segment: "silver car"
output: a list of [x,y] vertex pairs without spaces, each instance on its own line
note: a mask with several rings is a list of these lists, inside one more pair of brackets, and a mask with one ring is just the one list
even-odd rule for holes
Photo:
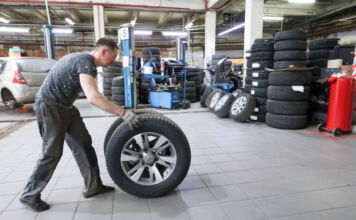
[[56,61],[51,59],[44,58],[24,57],[9,57],[5,58],[0,58],[0,102],[7,104],[9,108],[13,109],[17,107],[21,107],[23,104],[32,103],[34,102],[36,94],[47,75],[50,70]]

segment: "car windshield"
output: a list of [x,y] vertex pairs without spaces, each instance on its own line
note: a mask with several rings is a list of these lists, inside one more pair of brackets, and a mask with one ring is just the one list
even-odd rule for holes
[[45,59],[39,59],[33,58],[35,59],[16,59],[15,61],[18,66],[19,67],[21,72],[41,73],[47,72],[49,72],[52,67],[55,63],[56,62],[55,60]]

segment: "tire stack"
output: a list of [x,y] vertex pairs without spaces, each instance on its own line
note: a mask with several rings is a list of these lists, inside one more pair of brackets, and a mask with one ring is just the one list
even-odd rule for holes
[[200,101],[200,98],[202,89],[202,85],[204,78],[204,73],[200,68],[194,67],[187,67],[186,70],[186,77],[187,81],[194,81],[195,83],[195,89],[196,97],[196,101]]
[[246,75],[243,80],[244,80],[244,90],[246,93],[250,93],[252,87],[251,82],[252,84],[252,79],[248,77],[252,74],[252,68],[251,55],[251,51],[246,51],[246,57],[247,63],[246,61],[247,66],[246,71]]
[[112,86],[112,81],[114,77],[122,76],[123,75],[122,71],[123,71],[121,62],[116,62],[110,66],[106,67],[103,68],[103,92],[104,96],[108,98],[110,100],[112,100],[112,90],[111,92]]
[[321,79],[322,72],[326,70],[330,52],[331,52],[336,45],[338,45],[338,38],[327,38],[329,39],[314,40],[309,42],[309,49],[307,65],[311,67],[316,67],[312,71],[313,80],[312,84],[311,105],[313,113],[312,116],[312,120],[316,122],[318,121],[322,121],[326,122],[328,106],[328,95],[329,97],[328,91],[329,85],[326,80]]
[[[191,101],[189,102],[193,103],[198,101],[197,98],[198,97],[196,91],[196,82],[194,81],[186,81],[185,95],[185,99]],[[184,98],[184,85],[180,85],[182,86],[179,88],[180,99],[183,100]],[[200,95],[199,96],[200,98]]]
[[161,73],[160,68],[161,70],[161,61],[160,52],[160,48],[154,47],[149,47],[147,48],[143,48],[142,51],[142,55],[143,55],[142,59],[144,64],[150,61],[151,59],[152,58],[155,63],[156,67],[156,69],[153,69],[153,74],[159,74]]
[[256,101],[256,106],[254,110],[254,113],[250,116],[250,120],[260,122],[265,122],[266,110],[267,92],[267,88],[269,84],[268,81],[269,72],[264,70],[266,68],[272,68],[273,62],[273,58],[274,50],[273,52],[274,41],[270,39],[256,39],[251,47],[251,54],[250,59],[252,63],[252,71],[247,72],[246,79],[246,83],[251,82],[251,87],[250,94],[254,96]]
[[140,86],[138,92],[139,90],[139,94],[138,96],[140,105],[141,104],[149,104],[149,95],[150,83],[150,79],[146,78],[141,78]]
[[[266,119],[266,124],[271,127],[283,129],[300,129],[306,127],[308,124],[308,116],[311,78],[311,71],[278,71],[278,70],[269,74],[269,85],[267,93],[268,97],[266,108],[267,112]],[[306,60],[307,34],[301,30],[288,30],[276,33],[275,38],[274,69],[282,69],[290,67],[292,65],[299,67],[306,67]]]
[[112,94],[112,102],[117,105],[121,106],[125,106],[125,96],[124,81],[124,77],[122,76],[120,77],[116,77],[112,79],[112,90],[111,88]]
[[309,49],[307,65],[311,67],[315,67],[312,72],[313,72],[313,80],[317,80],[320,76],[322,68],[327,68],[327,63],[329,58],[329,54],[330,52],[334,47],[334,46],[338,45],[338,38],[327,38],[329,39],[314,40],[309,42]]

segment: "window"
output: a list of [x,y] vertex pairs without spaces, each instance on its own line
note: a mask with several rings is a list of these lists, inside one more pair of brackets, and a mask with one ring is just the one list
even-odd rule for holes
[[6,61],[4,60],[0,60],[0,74],[2,74],[4,70],[6,65]]
[[34,58],[32,59],[16,59],[15,61],[18,66],[19,67],[21,72],[42,73],[49,72],[53,65],[54,65],[56,61],[54,60],[46,59],[42,59]]

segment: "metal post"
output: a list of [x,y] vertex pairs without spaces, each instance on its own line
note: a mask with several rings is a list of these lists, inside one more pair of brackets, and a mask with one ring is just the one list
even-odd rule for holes
[[51,59],[55,59],[54,39],[54,36],[52,32],[52,26],[50,25],[43,25],[44,41],[46,56],[47,58]]
[[125,24],[120,27],[118,35],[119,35],[119,41],[121,41],[122,49],[123,60],[124,76],[125,99],[125,106],[132,107],[136,108],[137,104],[136,86],[135,65],[135,45],[134,41],[133,28],[131,24]]
[[48,2],[49,1],[45,0],[46,9],[48,21],[48,24],[51,25],[50,12],[49,14]]

